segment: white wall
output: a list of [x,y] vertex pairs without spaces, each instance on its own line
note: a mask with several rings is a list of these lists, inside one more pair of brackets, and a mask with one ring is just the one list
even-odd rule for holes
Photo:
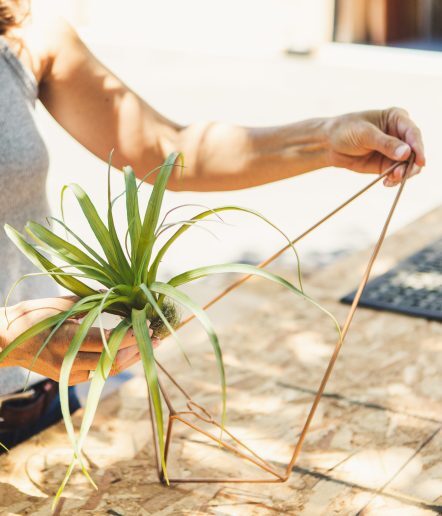
[[324,40],[330,39],[332,27],[333,0],[225,0],[221,1],[207,0],[124,0],[62,0],[61,7],[74,24],[85,29],[95,37],[105,41],[138,42],[150,47],[225,54],[271,53],[292,45],[299,47],[316,47]]

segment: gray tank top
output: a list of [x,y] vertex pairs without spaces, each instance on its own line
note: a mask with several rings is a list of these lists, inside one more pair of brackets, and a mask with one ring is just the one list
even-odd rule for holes
[[[3,226],[6,222],[21,231],[28,220],[44,221],[49,212],[46,194],[46,180],[49,163],[48,152],[35,122],[34,108],[38,93],[38,86],[34,76],[26,69],[10,48],[4,38],[0,35],[0,250],[0,292],[2,296],[0,306],[4,305],[4,298],[15,280],[28,272],[38,272],[33,265],[17,250],[4,233]],[[34,278],[24,280],[16,289],[9,303],[13,304],[21,300],[58,295],[58,288],[47,278]],[[27,372],[20,368],[7,368],[0,368],[0,395],[22,389]],[[33,374],[33,382],[37,381],[38,375]]]

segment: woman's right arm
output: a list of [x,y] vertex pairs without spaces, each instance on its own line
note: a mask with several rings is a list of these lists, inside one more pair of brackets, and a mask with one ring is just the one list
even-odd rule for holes
[[[48,335],[49,331],[43,332],[25,342],[13,351],[0,363],[0,367],[19,366],[29,369],[52,379],[58,381],[63,360],[73,337],[78,328],[78,322],[74,320],[69,320],[59,328],[33,365],[34,358]],[[0,347],[3,349],[23,332],[40,321],[70,308],[75,301],[73,298],[49,298],[26,301],[7,308],[7,319],[4,308],[0,308]],[[71,386],[88,380],[90,371],[94,371],[103,350],[103,346],[100,332],[98,328],[92,328],[82,345],[74,363],[70,380]],[[130,329],[124,339],[117,354],[111,374],[117,374],[138,361],[140,357],[133,333]],[[154,339],[154,346],[158,345],[159,341]]]

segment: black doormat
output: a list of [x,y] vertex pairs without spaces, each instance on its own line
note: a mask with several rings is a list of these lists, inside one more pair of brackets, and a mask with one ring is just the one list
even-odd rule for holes
[[[402,261],[396,266],[384,274],[368,282],[358,305],[369,308],[391,311],[442,322],[442,238]],[[352,303],[356,290],[342,298],[341,302],[348,304]]]

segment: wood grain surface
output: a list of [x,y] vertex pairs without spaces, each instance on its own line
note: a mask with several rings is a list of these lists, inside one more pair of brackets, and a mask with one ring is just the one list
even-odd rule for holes
[[[102,515],[245,515],[284,514],[308,516],[331,515],[421,515],[442,513],[442,326],[436,322],[359,308],[299,459],[287,484],[186,484],[167,488],[157,482],[147,408],[145,384],[139,372],[102,403],[84,449],[99,491],[92,490],[80,473],[75,474],[57,510],[57,514]],[[227,367],[228,391],[228,427],[265,458],[281,466],[287,463],[337,337],[331,323],[320,313],[288,293],[261,280],[252,280],[225,302],[227,315],[233,310],[240,316],[230,325],[228,316],[218,328]],[[50,514],[50,504],[72,454],[62,423],[28,441],[0,458],[0,514]],[[220,392],[213,354],[201,331],[192,323],[182,331],[193,366],[189,369],[172,340],[166,340],[158,350],[158,358],[194,396],[197,401],[219,414]],[[210,443],[201,435],[177,426],[170,457],[170,472],[184,476],[251,475],[256,470]],[[326,268],[307,274],[305,289],[343,321],[348,307],[336,301],[356,285],[369,255],[370,249],[346,257]],[[401,259],[441,236],[442,208],[431,212],[386,240],[373,274],[381,274]],[[74,416],[77,426],[81,420],[81,411]],[[169,390],[179,407],[181,399]],[[294,270],[287,273],[294,280]]]

